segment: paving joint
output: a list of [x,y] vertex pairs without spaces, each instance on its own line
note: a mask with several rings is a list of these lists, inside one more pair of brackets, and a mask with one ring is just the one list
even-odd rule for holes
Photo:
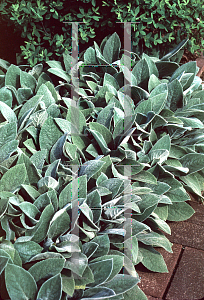
[[185,245],[184,247],[183,245],[180,253],[175,267],[169,281],[163,296],[162,299],[165,300],[166,300],[166,297],[168,293],[169,289],[171,285],[176,272],[179,266],[180,261],[181,261],[182,256],[185,249]]

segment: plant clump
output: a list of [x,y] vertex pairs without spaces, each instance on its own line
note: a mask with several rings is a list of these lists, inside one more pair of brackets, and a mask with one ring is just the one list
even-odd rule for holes
[[[4,60],[0,60],[0,65],[3,71],[0,77],[0,260],[1,299],[21,300],[27,298],[32,300],[51,299],[148,299],[137,285],[140,280],[136,270],[139,262],[151,271],[164,273],[169,271],[162,256],[155,248],[160,247],[172,253],[172,245],[165,235],[171,233],[170,227],[167,221],[182,221],[191,217],[195,211],[187,202],[190,198],[187,192],[191,192],[203,201],[204,167],[204,95],[200,78],[196,76],[198,70],[195,61],[179,66],[181,48],[185,45],[186,40],[164,57],[159,59],[144,54],[140,57],[135,53],[122,50],[119,36],[115,33],[108,38],[104,38],[99,48],[96,42],[80,56],[80,61],[74,63],[70,54],[63,54],[64,64],[57,61],[48,61],[49,69],[44,73],[42,63],[32,67],[11,65]],[[76,81],[71,72],[74,67],[79,69],[79,80]],[[126,67],[131,64],[132,70]]]

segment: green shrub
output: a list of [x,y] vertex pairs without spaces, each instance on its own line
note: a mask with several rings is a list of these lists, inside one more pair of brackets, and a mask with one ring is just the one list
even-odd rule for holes
[[[133,52],[130,57],[122,52],[119,36],[115,33],[101,42],[100,48],[96,43],[80,55],[79,70],[79,90],[75,89],[71,72],[72,60],[69,54],[63,54],[64,64],[57,61],[48,61],[49,68],[47,72],[43,72],[42,63],[32,67],[10,65],[5,60],[0,60],[1,71],[0,79],[0,261],[1,299],[19,300],[26,297],[32,300],[43,299],[54,300],[95,299],[148,299],[137,285],[139,277],[136,271],[139,263],[154,272],[169,272],[161,254],[154,248],[161,247],[170,252],[172,245],[162,232],[171,233],[170,228],[166,221],[181,221],[190,218],[195,211],[185,202],[190,199],[187,190],[202,200],[204,159],[204,124],[204,94],[202,90],[201,79],[196,76],[197,71],[196,62],[190,62],[179,67],[180,52],[186,41],[160,60],[143,54],[141,58]],[[128,59],[134,69],[129,73],[125,63]],[[130,74],[132,80],[124,86],[124,77],[128,80]],[[79,95],[71,99],[71,89]],[[125,214],[131,209],[132,213],[131,218]],[[123,275],[123,264],[127,273]],[[131,98],[127,93],[131,89]],[[129,237],[130,227],[132,231]]]
[[[68,6],[65,0],[49,1],[50,0],[36,1],[32,0],[28,1],[18,1],[11,0],[1,3],[0,12],[4,18],[9,23],[14,23],[18,31],[22,32],[22,37],[25,38],[25,44],[21,46],[21,59],[23,58],[32,66],[40,62],[55,59],[59,60],[65,50],[71,51],[71,25],[63,22],[86,22],[83,24],[79,24],[79,43],[83,51],[84,47],[83,44],[92,46],[93,37],[97,43],[100,39],[116,31],[122,39],[123,35],[123,24],[116,24],[116,22],[139,22],[139,24],[133,24],[132,32],[133,50],[139,54],[146,53],[153,56],[162,57],[169,48],[177,44],[184,38],[189,37],[188,48],[193,54],[196,51],[203,50],[203,30],[204,26],[203,11],[204,6],[201,0],[197,1],[192,0],[180,1],[179,0],[173,1],[159,0],[161,1],[144,0],[130,1],[127,3],[121,0],[111,0],[104,1],[90,0],[76,1],[70,0]],[[199,17],[200,22],[196,21]]]
[[79,38],[82,43],[88,42],[89,39],[95,37],[95,33],[92,27],[96,20],[100,21],[99,7],[96,7],[95,1],[92,1],[93,5],[90,5],[84,9],[80,7],[76,1],[71,0],[67,6],[64,0],[51,1],[47,0],[43,1],[11,1],[3,2],[1,9],[1,14],[8,23],[14,23],[17,30],[22,32],[22,37],[25,38],[25,45],[21,45],[22,56],[32,67],[39,62],[47,60],[51,58],[59,58],[65,50],[71,50],[71,24],[63,23],[64,22],[85,21],[85,23],[79,25]]
[[[191,0],[184,1],[176,0],[173,1],[169,0],[157,0],[153,1],[149,0],[143,0],[129,1],[128,5],[120,0],[114,0],[115,7],[110,10],[117,15],[118,20],[122,22],[129,21],[140,23],[134,25],[133,41],[134,51],[140,54],[144,52],[159,57],[164,55],[167,49],[174,45],[178,44],[184,38],[189,37],[188,49],[193,53],[200,50],[204,50],[204,42],[201,40],[204,35],[204,25],[203,10],[204,6],[202,0],[197,1]],[[112,1],[105,1],[111,6]]]

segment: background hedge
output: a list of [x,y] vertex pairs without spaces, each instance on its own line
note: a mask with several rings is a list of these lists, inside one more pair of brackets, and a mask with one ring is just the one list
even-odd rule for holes
[[21,54],[18,59],[18,62],[23,59],[32,66],[39,62],[62,57],[62,53],[66,50],[71,51],[71,25],[63,22],[85,22],[79,24],[79,40],[80,52],[88,46],[92,46],[94,40],[98,42],[107,35],[117,32],[122,41],[123,39],[123,24],[118,24],[115,22],[139,22],[132,25],[132,34],[133,50],[139,54],[145,52],[145,53],[159,57],[163,56],[168,49],[174,46],[189,35],[188,49],[193,53],[199,49],[204,50],[202,38],[204,34],[203,30],[204,26],[203,10],[204,6],[201,0],[196,1],[192,0],[129,0],[128,2],[121,0],[109,0],[105,1],[93,0],[80,0],[67,2],[64,0],[51,1],[47,0],[35,0],[25,1],[3,0],[0,6],[0,12],[1,16],[6,23],[15,27],[15,32],[21,35],[24,41],[21,45]]

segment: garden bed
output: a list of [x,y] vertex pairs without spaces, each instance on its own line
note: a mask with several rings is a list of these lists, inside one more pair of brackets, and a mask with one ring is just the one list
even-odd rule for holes
[[[194,60],[180,66],[180,52],[186,40],[161,59],[154,59],[145,54],[140,57],[133,53],[131,58],[122,52],[119,36],[115,33],[102,41],[101,45],[96,44],[85,51],[79,62],[73,62],[69,54],[63,54],[63,63],[56,61],[47,61],[48,69],[44,70],[42,63],[33,67],[19,66],[0,60],[2,72],[0,84],[0,125],[0,206],[1,226],[0,230],[1,288],[2,299],[20,300],[25,296],[32,300],[41,298],[51,300],[54,294],[55,300],[96,299],[122,298],[135,300],[147,298],[141,288],[138,266],[142,266],[152,272],[168,274],[168,265],[163,257],[172,256],[171,225],[175,222],[182,224],[191,218],[195,211],[190,204],[190,191],[197,200],[203,199],[202,192],[204,188],[204,150],[203,121],[204,117],[202,81],[197,75],[199,69]],[[79,68],[79,78],[73,78],[73,67]],[[132,67],[131,73],[126,66],[127,60]]]

